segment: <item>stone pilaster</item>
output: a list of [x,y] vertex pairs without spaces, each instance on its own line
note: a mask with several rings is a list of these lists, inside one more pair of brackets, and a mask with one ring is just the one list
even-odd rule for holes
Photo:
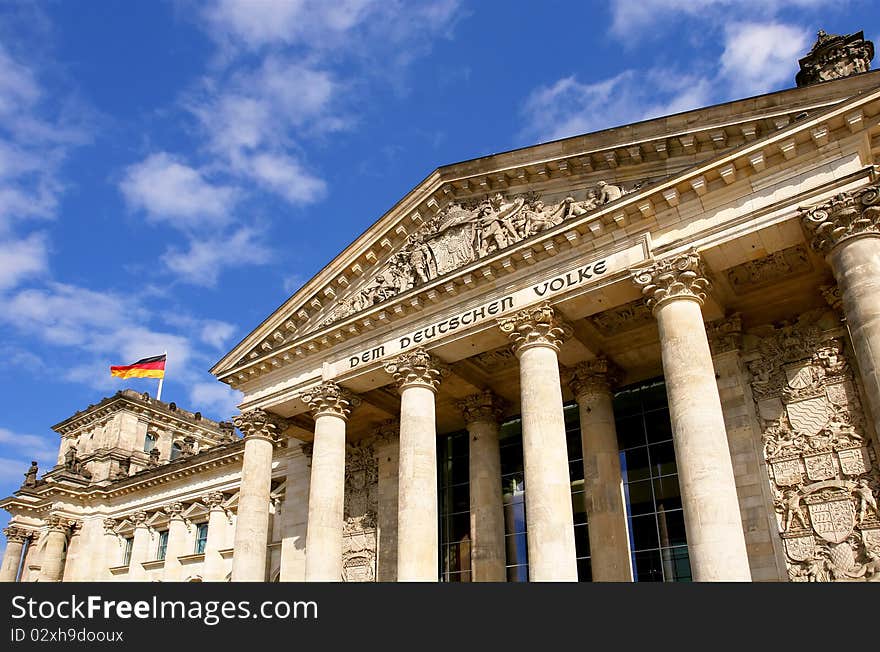
[[245,436],[245,445],[233,548],[232,581],[266,581],[269,526],[269,497],[271,486],[272,458],[274,445],[286,426],[284,419],[258,409],[234,417],[233,422]]
[[378,460],[378,505],[377,524],[378,528],[377,555],[377,579],[381,582],[393,582],[397,580],[398,517],[399,467],[399,438],[400,424],[395,418],[384,422],[377,427],[375,448]]
[[563,410],[561,384],[557,354],[562,341],[571,334],[571,328],[559,320],[553,309],[546,303],[519,312],[513,316],[498,320],[500,329],[511,339],[513,351],[519,360],[525,485],[525,498],[530,581],[578,581],[565,426]]
[[129,520],[133,523],[134,527],[133,538],[128,568],[127,581],[144,581],[146,577],[146,571],[143,566],[142,563],[151,559],[150,550],[150,545],[152,537],[148,526],[146,522],[148,516],[146,512],[140,511],[129,516]]
[[[281,564],[279,581],[284,582],[305,582],[306,548],[310,485],[311,443],[307,445],[300,440],[292,436],[288,439],[287,454],[286,487],[282,517]],[[307,456],[305,449],[306,445],[310,451]]]
[[26,529],[16,526],[10,526],[2,530],[7,539],[7,543],[3,558],[2,565],[0,565],[0,582],[15,582],[18,578],[18,573],[21,563],[23,550],[25,543],[31,538],[31,533]]
[[52,514],[48,519],[48,531],[46,535],[46,542],[43,551],[39,581],[44,582],[60,582],[63,575],[67,541],[73,522],[70,518]]
[[487,390],[467,397],[457,404],[463,415],[469,435],[470,534],[471,538],[471,574],[473,581],[502,582],[506,580],[506,562],[504,517],[501,481],[501,464],[499,444],[499,423],[507,406],[503,399]]
[[224,535],[228,524],[228,518],[223,504],[227,498],[220,492],[212,492],[202,497],[201,501],[209,511],[208,516],[208,530],[204,550],[205,557],[203,562],[202,577],[204,581],[209,582],[224,581],[226,576],[224,563],[219,551],[226,547]]
[[342,581],[342,551],[345,466],[346,423],[351,411],[360,401],[349,392],[335,383],[326,382],[301,394],[301,399],[308,404],[315,420],[308,508],[308,522],[306,544],[306,581]]
[[625,502],[612,400],[612,386],[621,377],[619,371],[604,357],[580,363],[573,371],[569,384],[578,404],[582,442],[586,510],[590,537],[592,581],[633,581]]
[[731,460],[711,354],[701,310],[709,283],[699,255],[691,251],[656,262],[649,268],[633,272],[633,281],[640,287],[658,323],[662,361],[666,385],[692,572],[695,581],[750,581],[750,574]]
[[100,578],[106,581],[113,580],[113,576],[110,572],[110,568],[118,566],[122,564],[121,551],[121,539],[115,529],[119,523],[116,518],[106,518],[102,520],[103,533],[104,531],[102,546],[104,557],[103,563],[99,566],[101,569]]
[[435,395],[446,369],[423,349],[417,348],[402,354],[385,364],[385,369],[397,382],[401,398],[400,426],[398,530],[398,581],[438,581],[438,557],[439,549]]
[[83,532],[84,521],[76,520],[70,521],[70,526],[65,557],[64,567],[61,582],[67,582],[80,581],[83,566],[89,565],[83,563],[84,549],[85,544]]
[[164,511],[169,515],[169,526],[163,573],[164,581],[182,581],[183,568],[178,560],[179,556],[188,554],[190,551],[187,545],[189,529],[182,514],[184,506],[181,502],[175,502],[163,507]]
[[808,235],[812,236],[811,246],[826,256],[838,285],[842,311],[847,323],[875,430],[880,434],[880,187],[874,185],[858,190],[839,194],[822,204],[803,211],[802,222]]

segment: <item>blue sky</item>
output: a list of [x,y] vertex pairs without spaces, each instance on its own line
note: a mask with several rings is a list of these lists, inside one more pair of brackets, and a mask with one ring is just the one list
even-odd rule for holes
[[431,171],[440,165],[579,133],[794,86],[797,59],[808,51],[820,26],[831,33],[864,32],[880,46],[880,13],[870,0],[648,0],[599,3],[430,0],[408,3],[391,0],[233,0],[128,2],[56,0],[38,3],[7,1],[0,4],[0,348],[5,365],[0,394],[0,495],[16,490],[32,458],[45,470],[54,463],[59,440],[49,426],[126,386],[153,393],[156,381],[121,381],[109,376],[108,367],[169,350],[164,399],[221,420],[235,413],[236,394],[207,373],[211,365]]

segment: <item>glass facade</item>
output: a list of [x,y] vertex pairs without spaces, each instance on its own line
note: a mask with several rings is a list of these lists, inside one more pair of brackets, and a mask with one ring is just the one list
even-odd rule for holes
[[[687,581],[691,578],[664,382],[658,381],[619,391],[614,397],[614,408],[626,502],[634,577],[635,581]],[[470,525],[468,471],[468,436],[465,430],[439,438],[438,451],[440,507],[440,581],[470,581]],[[528,566],[521,422],[515,418],[503,424],[500,430],[501,476],[505,522],[508,581],[528,581]],[[584,483],[581,438],[577,404],[564,406],[579,581],[591,581],[589,530],[584,499]]]

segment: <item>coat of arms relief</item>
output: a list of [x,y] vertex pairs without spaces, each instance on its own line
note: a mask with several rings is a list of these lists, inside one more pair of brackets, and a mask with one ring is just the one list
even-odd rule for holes
[[370,438],[347,444],[345,478],[342,565],[342,580],[348,582],[376,582],[378,491],[378,461],[374,448],[374,439]]
[[752,390],[763,432],[763,450],[775,499],[774,504],[791,581],[880,581],[880,516],[877,508],[878,478],[875,448],[868,440],[862,408],[842,334],[823,330],[806,318],[796,323],[784,323],[758,342],[759,357],[749,363]]

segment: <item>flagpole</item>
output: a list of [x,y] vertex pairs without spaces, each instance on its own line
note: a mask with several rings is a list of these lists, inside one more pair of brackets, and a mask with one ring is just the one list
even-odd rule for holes
[[[156,400],[159,401],[161,400],[161,395],[163,386],[164,378],[164,370],[163,372],[163,376],[159,378],[159,382],[157,391]],[[162,353],[166,356],[166,365],[167,363],[167,350]]]

